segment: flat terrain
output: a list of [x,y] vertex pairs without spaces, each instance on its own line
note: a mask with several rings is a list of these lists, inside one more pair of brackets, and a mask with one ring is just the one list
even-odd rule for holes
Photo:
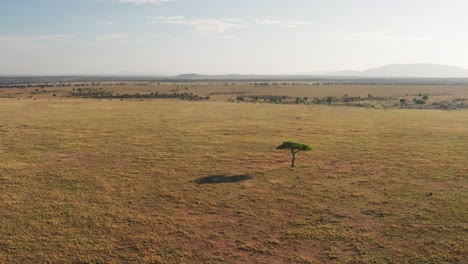
[[188,100],[203,100],[228,102],[291,104],[350,106],[357,107],[393,109],[438,109],[445,110],[468,109],[468,85],[343,85],[321,84],[310,82],[251,82],[185,83],[133,82],[82,82],[80,83],[58,83],[4,84],[0,88],[0,98],[20,98],[37,99],[55,97],[66,97],[104,99],[158,99],[170,97]]
[[[70,91],[52,88],[46,95],[30,95],[35,90],[12,95],[14,90],[4,89],[0,103],[0,262],[157,263],[397,263],[466,263],[468,229],[468,111],[417,110],[409,109],[370,109],[344,106],[228,103],[225,99],[191,102],[179,100],[123,100],[68,98]],[[314,145],[314,151],[298,154],[296,168],[290,169],[290,153],[274,149],[286,139]],[[400,94],[418,94],[424,86],[401,90]],[[209,96],[208,88],[199,87],[198,95]],[[310,96],[296,89],[290,96]],[[361,90],[354,94],[380,93]],[[197,87],[188,87],[188,91],[195,92]]]

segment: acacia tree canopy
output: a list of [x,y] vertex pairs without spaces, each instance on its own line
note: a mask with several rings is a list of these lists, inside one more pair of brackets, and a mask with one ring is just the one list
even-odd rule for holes
[[296,151],[308,151],[312,150],[312,147],[306,144],[287,141],[285,142],[276,148],[279,149],[290,149]]
[[289,149],[291,152],[292,157],[292,161],[291,166],[294,167],[295,167],[295,156],[297,152],[302,151],[311,151],[312,149],[312,147],[306,144],[287,141],[285,142],[276,148],[279,149]]

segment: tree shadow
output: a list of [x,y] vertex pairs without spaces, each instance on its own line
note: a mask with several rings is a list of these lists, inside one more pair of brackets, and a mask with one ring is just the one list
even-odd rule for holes
[[253,178],[252,176],[244,175],[227,176],[225,175],[212,175],[204,177],[203,177],[194,181],[198,184],[216,184],[229,183],[233,183],[245,181],[249,180]]

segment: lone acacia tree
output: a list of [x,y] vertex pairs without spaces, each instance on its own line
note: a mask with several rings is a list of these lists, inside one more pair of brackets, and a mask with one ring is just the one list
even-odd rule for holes
[[288,149],[291,151],[292,157],[292,161],[291,166],[294,167],[295,167],[295,156],[298,152],[303,151],[311,151],[312,149],[312,147],[308,145],[301,143],[291,142],[287,141],[285,142],[276,148],[279,149]]

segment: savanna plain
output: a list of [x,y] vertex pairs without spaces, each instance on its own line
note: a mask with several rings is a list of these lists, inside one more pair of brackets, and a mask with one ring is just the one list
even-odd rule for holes
[[[1,88],[0,94],[0,262],[27,263],[408,263],[467,263],[468,213],[467,209],[468,149],[468,110],[459,103],[468,101],[468,86],[392,86],[262,85],[235,83],[183,83],[179,84],[133,83],[109,83],[94,84],[83,83],[41,88]],[[290,167],[290,153],[275,148],[287,139],[313,145],[313,152],[298,152],[295,169]],[[446,102],[444,109],[423,109],[434,102]],[[137,92],[139,96],[120,96]]]

